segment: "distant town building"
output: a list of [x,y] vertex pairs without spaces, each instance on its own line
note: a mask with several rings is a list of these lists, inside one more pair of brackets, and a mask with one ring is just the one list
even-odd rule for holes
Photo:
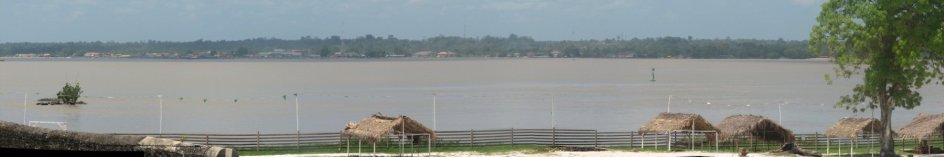
[[561,52],[556,50],[550,52],[550,57],[555,58],[559,58],[561,56]]
[[451,57],[455,57],[456,53],[454,52],[444,51],[440,51],[442,52],[437,53],[436,57],[439,58]]
[[259,51],[258,56],[268,58],[288,57],[299,57],[303,55],[305,51],[303,50],[299,50],[295,49],[295,50],[288,51],[285,49],[273,49],[272,51],[266,52],[260,52]]
[[293,56],[301,56],[307,51],[303,50],[293,49],[290,54]]
[[47,53],[40,54],[34,53],[27,53],[23,54],[15,54],[15,57],[29,58],[36,57],[51,57],[51,54]]
[[101,57],[101,53],[95,52],[87,52],[82,56],[87,57]]
[[432,56],[432,52],[430,51],[421,51],[414,53],[413,57],[430,57]]

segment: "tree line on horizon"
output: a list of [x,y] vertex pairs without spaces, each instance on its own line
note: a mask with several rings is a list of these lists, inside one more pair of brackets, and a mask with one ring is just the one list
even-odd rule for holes
[[530,55],[543,56],[551,56],[554,51],[560,52],[557,57],[590,58],[620,58],[624,57],[645,58],[743,58],[766,59],[786,58],[797,59],[817,57],[816,53],[811,53],[806,40],[720,39],[699,39],[676,37],[637,38],[627,39],[614,38],[599,40],[594,39],[590,40],[538,41],[530,37],[511,34],[506,37],[487,36],[476,38],[467,38],[452,36],[440,36],[419,40],[400,39],[390,35],[383,37],[368,34],[351,39],[343,39],[339,36],[331,36],[323,38],[304,36],[296,40],[290,40],[274,38],[255,38],[240,40],[223,40],[167,41],[111,42],[93,41],[71,42],[20,42],[0,43],[0,56],[11,56],[30,53],[42,54],[47,53],[54,57],[73,57],[82,56],[87,52],[126,54],[131,56],[140,57],[148,53],[175,53],[186,54],[202,52],[218,53],[230,57],[250,57],[257,53],[270,51],[277,49],[302,50],[305,57],[332,57],[339,53],[350,54],[360,57],[376,58],[392,56],[411,56],[421,51],[440,52],[445,51],[454,53],[459,57],[522,57]]

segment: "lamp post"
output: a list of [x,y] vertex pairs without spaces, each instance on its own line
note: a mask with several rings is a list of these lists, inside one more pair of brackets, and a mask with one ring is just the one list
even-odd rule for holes
[[23,124],[25,125],[27,124],[26,115],[28,100],[28,94],[30,93],[26,92],[24,94],[23,112]]
[[670,104],[671,106],[672,95],[669,95],[667,105],[667,112],[670,113],[671,111]]
[[162,135],[163,133],[163,128],[162,130],[163,122],[163,98],[162,100],[163,95],[157,95],[157,96],[159,99],[159,107],[160,105],[159,114],[159,134]]
[[299,118],[299,111],[298,94],[296,93],[292,94],[295,96],[295,103],[296,119],[296,130],[297,132],[300,131]]
[[436,101],[437,95],[436,93],[431,94],[433,95],[433,130],[436,131],[437,129],[437,122],[436,118],[437,112],[437,105]]
[[552,129],[555,128],[556,128],[555,113],[555,96],[553,93],[551,96],[551,123]]
[[778,104],[778,123],[781,125],[783,125],[782,120],[782,105],[784,105],[789,102],[784,102],[786,103]]

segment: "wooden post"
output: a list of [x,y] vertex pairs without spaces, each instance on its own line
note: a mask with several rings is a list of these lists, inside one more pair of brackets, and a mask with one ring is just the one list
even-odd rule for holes
[[259,151],[260,143],[260,133],[261,132],[257,131],[257,140],[256,151]]
[[629,147],[631,148],[633,147],[634,139],[634,133],[632,132],[630,132],[629,141]]
[[432,134],[428,134],[427,138],[428,150],[428,155],[426,156],[431,156],[432,140]]
[[754,151],[755,150],[754,137],[752,136],[748,137],[750,138],[751,151]]
[[515,142],[515,136],[514,138],[515,134],[515,129],[513,128],[511,128],[511,145],[514,146]]
[[207,135],[206,134],[205,139],[206,145],[209,146],[209,140],[210,142],[209,137],[208,135]]
[[826,137],[827,146],[826,153],[828,155],[830,151],[830,144],[831,146],[830,142],[830,138],[827,136]]
[[[351,139],[349,137],[346,141],[346,154],[347,152],[346,156],[350,156],[350,143]],[[341,136],[343,137],[343,133]]]
[[694,132],[695,126],[695,122],[694,120],[692,121],[691,132],[689,133],[690,135],[690,150],[694,151]]
[[837,147],[838,145],[837,150],[837,156],[841,156],[842,151],[842,147],[843,147],[840,139],[839,141],[838,139],[837,143]]
[[818,132],[815,132],[814,135],[814,148],[812,149],[817,150],[818,150]]
[[596,130],[594,130],[594,146],[595,148],[598,147],[598,131]]
[[671,151],[672,143],[672,138],[674,137],[675,133],[676,132],[670,132],[672,133],[667,133],[667,150],[670,151]]
[[647,134],[643,133],[641,137],[641,147],[639,148],[644,149],[645,143],[645,135]]
[[556,127],[552,127],[552,134],[551,132],[552,140],[552,146],[556,146]]
[[474,131],[474,129],[471,129],[470,132],[469,136],[470,138],[470,145],[474,151],[475,144]]

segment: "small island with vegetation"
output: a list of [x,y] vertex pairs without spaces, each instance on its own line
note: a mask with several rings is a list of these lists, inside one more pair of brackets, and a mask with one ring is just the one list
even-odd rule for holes
[[61,105],[66,104],[71,105],[82,104],[86,103],[82,101],[77,101],[83,91],[82,92],[81,88],[78,82],[73,85],[67,82],[63,89],[57,93],[57,98],[44,98],[37,100],[36,105]]

